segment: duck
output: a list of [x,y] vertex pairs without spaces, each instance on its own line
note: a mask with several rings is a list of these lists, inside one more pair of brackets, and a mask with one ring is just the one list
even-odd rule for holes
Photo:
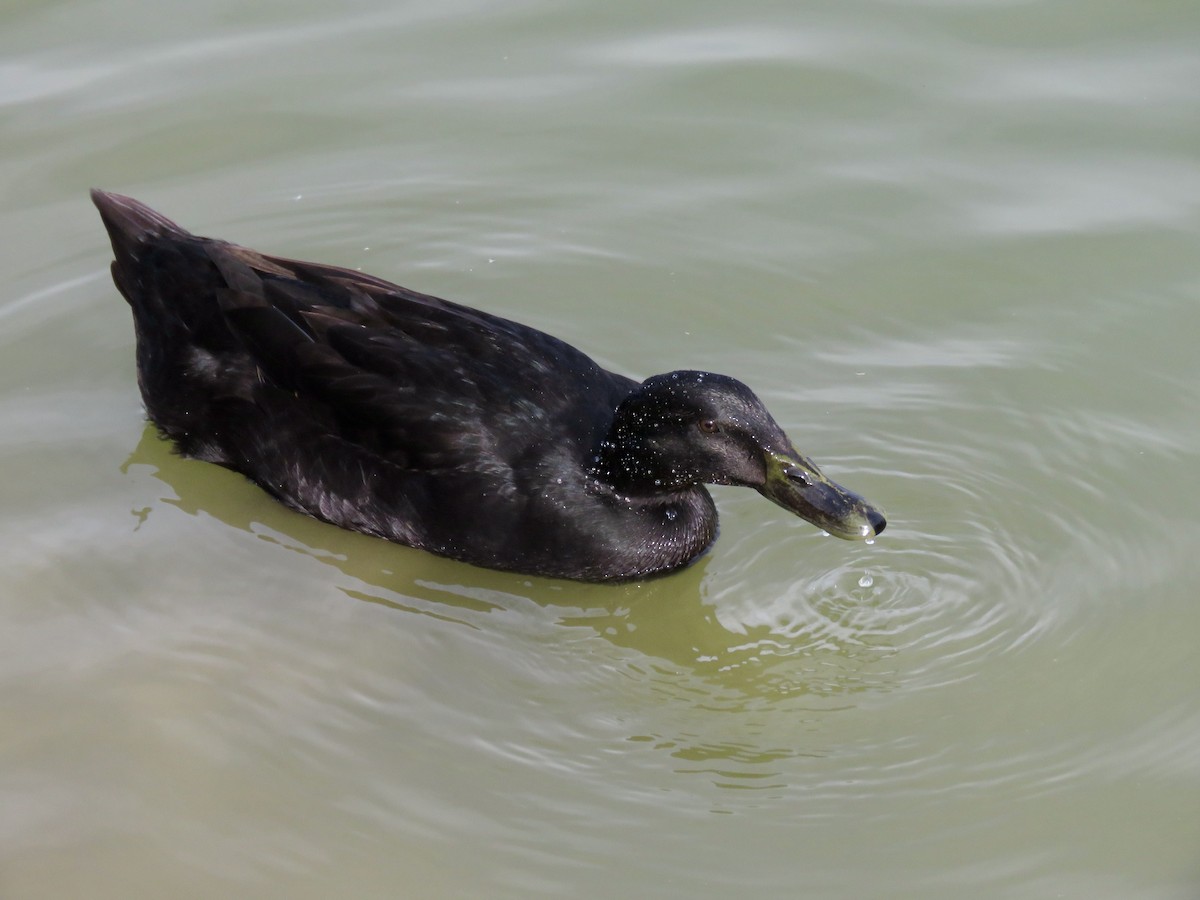
[[590,582],[622,582],[663,575],[686,567],[708,551],[717,537],[718,512],[706,485],[744,485],[833,536],[871,541],[887,523],[881,510],[830,479],[797,449],[751,389],[733,377],[699,370],[673,371],[638,381],[607,370],[564,340],[491,313],[421,293],[352,269],[268,255],[225,241],[195,235],[134,198],[96,189],[91,194],[113,247],[112,278],[133,312],[138,384],[147,416],[182,455],[237,471],[288,507],[328,523],[476,566],[534,576]]

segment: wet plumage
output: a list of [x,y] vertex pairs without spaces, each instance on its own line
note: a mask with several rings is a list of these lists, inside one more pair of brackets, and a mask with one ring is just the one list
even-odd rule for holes
[[486,567],[590,581],[632,579],[680,569],[704,552],[716,537],[716,511],[704,483],[743,484],[840,537],[865,539],[882,530],[885,519],[859,497],[828,481],[811,461],[800,455],[748,387],[727,376],[691,371],[669,373],[638,382],[605,370],[573,346],[532,328],[347,269],[268,256],[230,243],[194,236],[131,197],[92,191],[114,248],[113,280],[132,308],[137,342],[138,381],[148,415],[183,454],[238,470],[290,507],[340,526]]

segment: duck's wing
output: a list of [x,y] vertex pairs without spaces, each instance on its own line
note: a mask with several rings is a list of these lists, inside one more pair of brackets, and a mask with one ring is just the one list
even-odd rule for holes
[[239,447],[209,449],[232,424],[286,441],[278,422],[294,423],[283,431],[324,434],[405,468],[429,470],[517,465],[540,447],[555,446],[579,456],[592,450],[607,429],[616,406],[634,387],[633,381],[603,370],[582,352],[551,336],[503,318],[410,290],[353,270],[265,255],[240,246],[195,236],[136,199],[101,191],[92,192],[114,247],[113,278],[133,309],[138,338],[139,379],[150,416],[188,452],[238,467]]
[[340,435],[406,468],[423,470],[509,468],[554,444],[578,457],[594,448],[608,426],[616,406],[635,383],[602,369],[581,351],[536,329],[347,269],[268,256],[235,245],[205,241],[205,249],[225,285],[216,292],[225,319],[250,352],[264,377],[299,399],[321,404],[339,425]]

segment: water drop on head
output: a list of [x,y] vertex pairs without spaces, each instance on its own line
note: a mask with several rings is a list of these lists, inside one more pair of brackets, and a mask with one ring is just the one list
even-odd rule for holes
[[666,519],[669,521],[673,521],[677,518],[678,514],[677,510],[672,508],[668,508],[665,512]]

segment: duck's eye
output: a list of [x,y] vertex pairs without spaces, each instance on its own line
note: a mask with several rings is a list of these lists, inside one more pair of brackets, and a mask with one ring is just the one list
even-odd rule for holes
[[715,420],[708,419],[698,421],[697,425],[700,430],[706,434],[714,434],[720,431],[720,426]]

